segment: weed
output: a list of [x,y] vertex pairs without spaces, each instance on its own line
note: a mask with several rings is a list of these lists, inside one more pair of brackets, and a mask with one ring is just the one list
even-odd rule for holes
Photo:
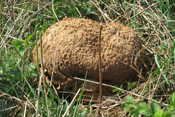
[[[136,103],[134,102],[134,98],[131,96],[129,96],[126,98],[127,102],[123,103],[122,108],[125,110],[129,111],[131,116],[134,117],[139,117],[139,115],[149,116],[154,117],[152,116],[157,117],[171,117],[175,116],[175,93],[173,93],[170,97],[170,105],[166,106],[162,104],[162,105],[166,107],[165,108],[164,110],[159,108],[161,107],[158,104],[154,103],[150,103],[150,106],[149,106],[144,102]],[[165,110],[167,111],[164,111]]]

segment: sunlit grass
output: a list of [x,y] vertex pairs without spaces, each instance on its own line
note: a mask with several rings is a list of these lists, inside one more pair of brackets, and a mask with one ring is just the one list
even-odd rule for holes
[[[1,24],[0,53],[0,116],[16,116],[18,115],[23,116],[27,115],[36,116],[36,115],[47,116],[49,111],[50,116],[62,116],[66,111],[70,104],[67,98],[61,96],[55,91],[53,85],[47,84],[43,87],[43,75],[42,78],[41,87],[38,87],[38,82],[41,74],[38,68],[40,64],[36,65],[32,62],[31,51],[40,37],[48,27],[65,17],[83,17],[105,22],[115,21],[119,21],[130,27],[134,28],[143,44],[144,53],[151,58],[152,63],[147,64],[147,69],[146,73],[141,73],[142,78],[146,80],[137,84],[132,88],[128,88],[129,91],[132,92],[135,99],[143,100],[138,96],[144,96],[144,98],[149,104],[153,101],[158,103],[162,98],[162,103],[169,104],[167,97],[174,92],[174,76],[175,72],[174,68],[175,62],[175,17],[174,13],[175,5],[175,1],[152,0],[152,2],[145,0],[140,1],[136,0],[126,1],[121,2],[115,1],[103,1],[99,0],[96,2],[79,0],[79,2],[75,1],[68,2],[66,1],[55,1],[55,3],[48,0],[44,1],[40,1],[35,3],[31,2],[19,1],[14,0],[13,5],[4,0],[3,2],[1,10],[2,11]],[[68,116],[84,116],[90,113],[90,109],[91,101],[88,105],[87,110],[83,110],[81,109],[83,94],[83,89],[79,96],[78,100],[74,101],[66,114]],[[130,94],[126,93],[124,94],[119,91],[118,96],[124,99]],[[40,95],[37,94],[40,89]],[[123,89],[127,90],[127,88]]]

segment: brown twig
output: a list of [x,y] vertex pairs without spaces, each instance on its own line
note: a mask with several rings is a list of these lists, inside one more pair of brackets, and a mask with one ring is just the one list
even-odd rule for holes
[[102,26],[102,22],[100,25],[99,39],[99,89],[100,93],[99,98],[99,105],[98,116],[100,117],[101,106],[102,102],[102,73],[101,60],[101,36]]

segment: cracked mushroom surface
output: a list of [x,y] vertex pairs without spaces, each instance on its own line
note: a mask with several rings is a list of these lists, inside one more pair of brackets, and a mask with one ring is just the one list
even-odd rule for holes
[[[54,60],[55,64],[53,76],[53,83],[58,85],[62,89],[65,84],[68,89],[75,87],[75,80],[70,77],[79,76],[85,76],[86,72],[88,77],[95,81],[98,81],[99,76],[98,69],[99,64],[98,47],[98,42],[100,23],[89,19],[71,18],[65,18],[61,21],[60,21],[47,29],[45,33],[43,34],[42,39],[43,56],[44,66],[48,75],[52,76]],[[102,26],[101,45],[102,67],[102,77],[103,81],[106,81],[111,84],[119,85],[125,82],[132,81],[133,79],[137,79],[138,74],[134,68],[135,67],[143,66],[139,59],[139,52],[141,48],[141,43],[138,37],[136,32],[131,28],[123,25],[123,24],[116,22],[112,22],[110,23],[103,23]],[[32,52],[35,65],[37,62],[37,51],[36,46]],[[40,39],[38,42],[39,63],[40,61]]]

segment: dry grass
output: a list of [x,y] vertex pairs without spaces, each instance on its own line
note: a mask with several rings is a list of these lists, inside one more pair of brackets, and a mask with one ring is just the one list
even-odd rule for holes
[[[134,88],[127,88],[127,85],[122,88],[118,88],[114,86],[103,84],[104,85],[114,88],[120,91],[124,91],[124,94],[120,92],[119,95],[110,97],[104,97],[104,100],[102,104],[102,112],[105,116],[109,115],[110,116],[116,115],[121,116],[127,116],[127,112],[121,109],[121,104],[126,101],[126,97],[130,95],[134,97],[135,102],[145,101],[148,104],[154,102],[160,105],[169,105],[169,97],[174,91],[174,77],[175,47],[174,43],[175,35],[175,17],[173,12],[174,6],[173,2],[168,1],[154,1],[154,3],[148,2],[147,0],[127,1],[120,2],[112,0],[109,2],[104,2],[101,0],[96,0],[88,2],[81,2],[73,1],[68,4],[66,1],[61,3],[50,1],[42,1],[40,0],[36,1],[28,0],[22,1],[12,0],[3,1],[3,5],[1,9],[2,19],[0,23],[2,27],[0,31],[1,35],[0,48],[0,92],[0,112],[2,116],[10,116],[17,115],[21,116],[32,115],[47,115],[50,110],[50,114],[61,115],[65,112],[68,104],[67,100],[59,100],[49,86],[45,86],[44,90],[41,88],[37,89],[36,85],[32,82],[37,77],[39,77],[38,72],[31,71],[33,75],[29,74],[29,69],[33,68],[31,62],[31,50],[34,46],[34,42],[39,38],[39,33],[43,33],[47,27],[48,27],[65,16],[71,17],[69,13],[65,11],[72,7],[72,12],[78,17],[85,16],[91,18],[98,17],[97,20],[105,22],[119,21],[128,26],[133,27],[138,34],[143,43],[143,47],[141,51],[144,51],[145,54],[150,60],[145,61],[145,70],[138,71],[140,80],[137,83]],[[82,8],[80,6],[86,4],[91,4],[96,10],[96,14],[90,15],[86,15],[81,12]],[[20,47],[16,46],[14,49],[14,45],[9,42],[13,40],[21,40],[22,43]],[[46,94],[43,102],[36,92],[40,89],[42,96],[48,92],[49,97]],[[72,111],[78,106],[74,103],[76,106],[70,108],[68,115],[72,115],[76,112]],[[27,39],[32,33],[36,33],[30,40],[29,45],[27,45]],[[92,104],[86,108],[98,108],[97,104]],[[56,105],[52,105],[55,109],[49,108],[49,103],[53,103]],[[35,104],[36,100],[40,100],[38,107]],[[61,13],[57,10],[62,10],[62,16],[55,16]],[[56,102],[55,104],[53,99],[46,99],[56,97]],[[46,100],[48,101],[44,107],[42,104]],[[23,51],[19,48],[23,47]],[[82,111],[78,111],[78,113],[82,113]]]

